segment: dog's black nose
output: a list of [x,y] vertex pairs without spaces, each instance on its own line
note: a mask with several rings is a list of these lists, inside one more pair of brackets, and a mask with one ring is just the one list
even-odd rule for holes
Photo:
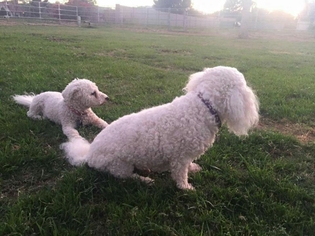
[[108,101],[110,100],[109,97],[106,97],[105,100]]

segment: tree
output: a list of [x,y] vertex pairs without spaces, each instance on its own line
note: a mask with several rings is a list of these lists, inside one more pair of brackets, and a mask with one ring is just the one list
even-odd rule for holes
[[251,0],[243,0],[242,5],[242,15],[241,26],[239,36],[239,38],[248,38],[248,33],[250,26],[251,20],[250,22],[251,15],[250,13],[252,5],[253,5],[253,1]]
[[156,9],[160,9],[162,11],[166,11],[170,8],[172,12],[181,13],[185,12],[187,10],[192,8],[192,5],[191,0],[153,0],[154,4],[154,6]]
[[299,19],[303,21],[309,21],[310,23],[309,28],[312,29],[313,29],[315,25],[314,26],[315,20],[315,1],[309,0],[305,0],[305,5],[304,9],[299,15]]
[[240,12],[242,9],[242,0],[226,0],[225,4],[224,5],[224,10],[228,12]]
[[226,0],[224,7],[225,7],[225,10],[232,12],[240,12],[241,14],[241,26],[239,36],[241,38],[248,38],[248,32],[250,27],[251,9],[254,5],[256,3],[252,0]]

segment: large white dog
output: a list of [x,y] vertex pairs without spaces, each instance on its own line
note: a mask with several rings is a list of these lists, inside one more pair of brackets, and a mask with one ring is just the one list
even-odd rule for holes
[[27,113],[28,117],[35,119],[41,119],[46,118],[58,124],[61,124],[63,132],[69,139],[81,137],[76,128],[78,124],[87,125],[92,124],[100,128],[105,128],[109,124],[100,118],[92,111],[91,107],[99,106],[105,103],[108,99],[107,95],[99,91],[98,87],[92,82],[86,79],[75,79],[71,82],[70,82],[62,92],[44,92],[37,95],[14,95],[13,98],[16,103],[29,107],[29,111]]
[[175,98],[171,103],[143,110],[139,112],[124,116],[111,124],[104,130],[99,133],[91,144],[82,139],[75,139],[61,145],[64,150],[69,161],[72,165],[81,165],[86,162],[90,167],[103,171],[107,171],[119,178],[139,178],[147,183],[153,181],[148,177],[144,177],[134,173],[134,169],[149,170],[158,172],[169,171],[180,189],[195,189],[192,185],[188,183],[188,172],[196,172],[201,170],[200,166],[194,163],[207,149],[211,147],[220,128],[225,122],[229,130],[239,136],[248,134],[249,129],[255,126],[259,120],[259,104],[254,92],[247,85],[242,73],[235,68],[221,67],[208,68],[203,71],[191,75],[188,83],[184,89],[185,95]]

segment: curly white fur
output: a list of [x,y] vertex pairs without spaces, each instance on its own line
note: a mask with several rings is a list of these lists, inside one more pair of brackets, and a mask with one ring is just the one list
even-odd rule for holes
[[200,170],[200,166],[194,163],[207,149],[211,147],[215,139],[215,135],[220,129],[215,121],[215,117],[198,95],[199,93],[206,100],[210,101],[213,108],[217,111],[222,123],[226,123],[229,130],[237,135],[247,135],[249,129],[256,125],[259,119],[259,105],[255,94],[247,85],[243,75],[236,68],[221,67],[208,68],[203,71],[191,75],[188,83],[184,89],[187,94],[176,98],[170,103],[148,109],[122,117],[114,122],[98,134],[90,145],[83,139],[74,140],[61,145],[70,163],[74,165],[80,165],[86,163],[91,167],[100,170],[107,171],[117,177],[124,178],[132,177],[141,179],[146,182],[152,182],[150,178],[140,176],[134,173],[134,168],[155,171],[170,171],[173,179],[181,189],[194,189],[192,185],[188,183],[188,172],[196,172]]
[[62,93],[56,92],[44,92],[37,95],[33,94],[29,95],[14,95],[13,98],[16,103],[29,107],[29,111],[27,113],[28,117],[35,119],[41,119],[46,118],[58,124],[61,124],[63,132],[69,139],[77,138],[81,137],[76,128],[78,123],[82,123],[84,125],[92,124],[103,129],[109,124],[100,118],[92,111],[91,107],[99,106],[105,103],[108,98],[107,95],[99,91],[98,87],[92,82],[86,79],[75,79],[68,84]]

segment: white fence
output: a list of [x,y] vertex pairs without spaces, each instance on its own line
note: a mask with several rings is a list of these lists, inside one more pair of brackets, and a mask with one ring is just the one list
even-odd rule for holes
[[[141,7],[135,8],[116,5],[115,9],[110,8],[93,6],[85,7],[75,6],[60,4],[53,4],[41,2],[35,2],[28,4],[13,4],[9,2],[2,2],[0,5],[0,16],[8,19],[12,17],[23,18],[27,18],[43,20],[76,21],[80,17],[82,21],[88,21],[92,23],[105,24],[118,24],[122,25],[126,24],[145,25],[160,25],[158,26],[193,28],[198,27],[207,28],[218,27],[220,23],[219,17],[193,17],[186,14],[174,14],[168,9],[161,9],[157,10],[152,8],[147,8]],[[230,26],[233,26],[233,19],[226,20]]]
[[[185,12],[181,14],[172,13],[171,9],[159,9],[140,7],[129,7],[116,5],[115,9],[95,6],[75,6],[63,4],[53,4],[45,2],[32,2],[28,4],[14,4],[11,2],[7,1],[5,2],[0,2],[0,17],[8,19],[12,18],[16,18],[44,20],[55,20],[61,22],[76,22],[80,25],[80,21],[96,24],[116,24],[123,25],[162,26],[170,28],[231,28],[235,27],[236,17],[224,17],[219,14],[216,16],[196,16],[190,15]],[[252,15],[252,23],[251,28],[258,30],[267,30],[299,29],[299,21],[290,21],[281,19],[267,20],[256,13]]]
[[[160,9],[137,7],[139,8],[134,8],[117,5],[115,10],[116,16],[116,23],[123,24],[127,24],[146,25],[148,26],[153,25],[166,26],[170,28],[172,27],[187,28],[210,28],[219,27],[220,23],[223,19],[219,17],[213,17],[209,16],[205,17],[190,16],[185,12],[182,14],[178,14],[172,13],[170,9]],[[233,28],[233,23],[236,19],[227,19],[228,24]]]
[[95,6],[91,7],[85,7],[75,6],[60,4],[52,4],[44,2],[32,2],[28,4],[14,4],[10,2],[0,2],[0,16],[4,18],[27,18],[43,20],[48,20],[71,21],[77,21],[77,17],[79,16],[83,19],[90,20],[95,22],[100,21],[100,16],[101,8]]

